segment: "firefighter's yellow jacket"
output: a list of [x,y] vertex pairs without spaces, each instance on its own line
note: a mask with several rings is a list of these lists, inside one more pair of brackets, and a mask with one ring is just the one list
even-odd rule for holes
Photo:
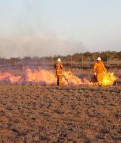
[[94,68],[94,73],[99,74],[100,74],[106,71],[106,69],[102,61],[99,61],[95,63]]
[[62,72],[63,66],[61,62],[57,62],[55,66],[56,68],[56,75],[62,75]]

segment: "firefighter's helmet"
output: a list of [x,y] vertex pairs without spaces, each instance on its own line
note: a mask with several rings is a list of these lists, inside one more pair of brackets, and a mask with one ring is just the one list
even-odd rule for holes
[[57,62],[61,62],[61,59],[59,58],[58,57]]
[[101,61],[101,58],[99,57],[98,56],[97,61]]

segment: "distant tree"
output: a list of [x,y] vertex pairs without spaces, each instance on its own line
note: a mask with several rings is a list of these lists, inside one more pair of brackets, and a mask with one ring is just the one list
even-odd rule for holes
[[121,51],[117,53],[117,57],[120,61],[121,60]]

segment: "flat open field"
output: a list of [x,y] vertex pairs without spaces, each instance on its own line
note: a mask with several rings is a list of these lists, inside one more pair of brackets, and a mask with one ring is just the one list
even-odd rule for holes
[[0,84],[0,143],[121,143],[121,86],[102,87],[86,86],[63,86],[63,87],[38,85],[28,84],[21,85],[13,84],[14,85],[6,84]]

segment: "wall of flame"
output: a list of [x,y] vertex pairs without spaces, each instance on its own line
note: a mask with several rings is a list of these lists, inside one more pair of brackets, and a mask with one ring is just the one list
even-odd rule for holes
[[[12,84],[15,83],[43,83],[51,85],[50,84],[56,85],[56,76],[54,72],[49,70],[41,69],[35,69],[33,70],[29,68],[26,68],[24,71],[24,75],[14,75],[13,73],[6,71],[8,72],[0,72],[0,82],[7,82]],[[77,85],[85,84],[90,85],[94,85],[94,83],[85,78],[80,79],[79,77],[75,76],[72,72],[68,71],[64,71],[63,74],[63,84],[66,85],[70,84]],[[116,80],[116,78],[114,74],[112,73],[108,73],[104,75],[104,78],[102,84],[106,86],[109,85],[113,85],[113,84]]]

